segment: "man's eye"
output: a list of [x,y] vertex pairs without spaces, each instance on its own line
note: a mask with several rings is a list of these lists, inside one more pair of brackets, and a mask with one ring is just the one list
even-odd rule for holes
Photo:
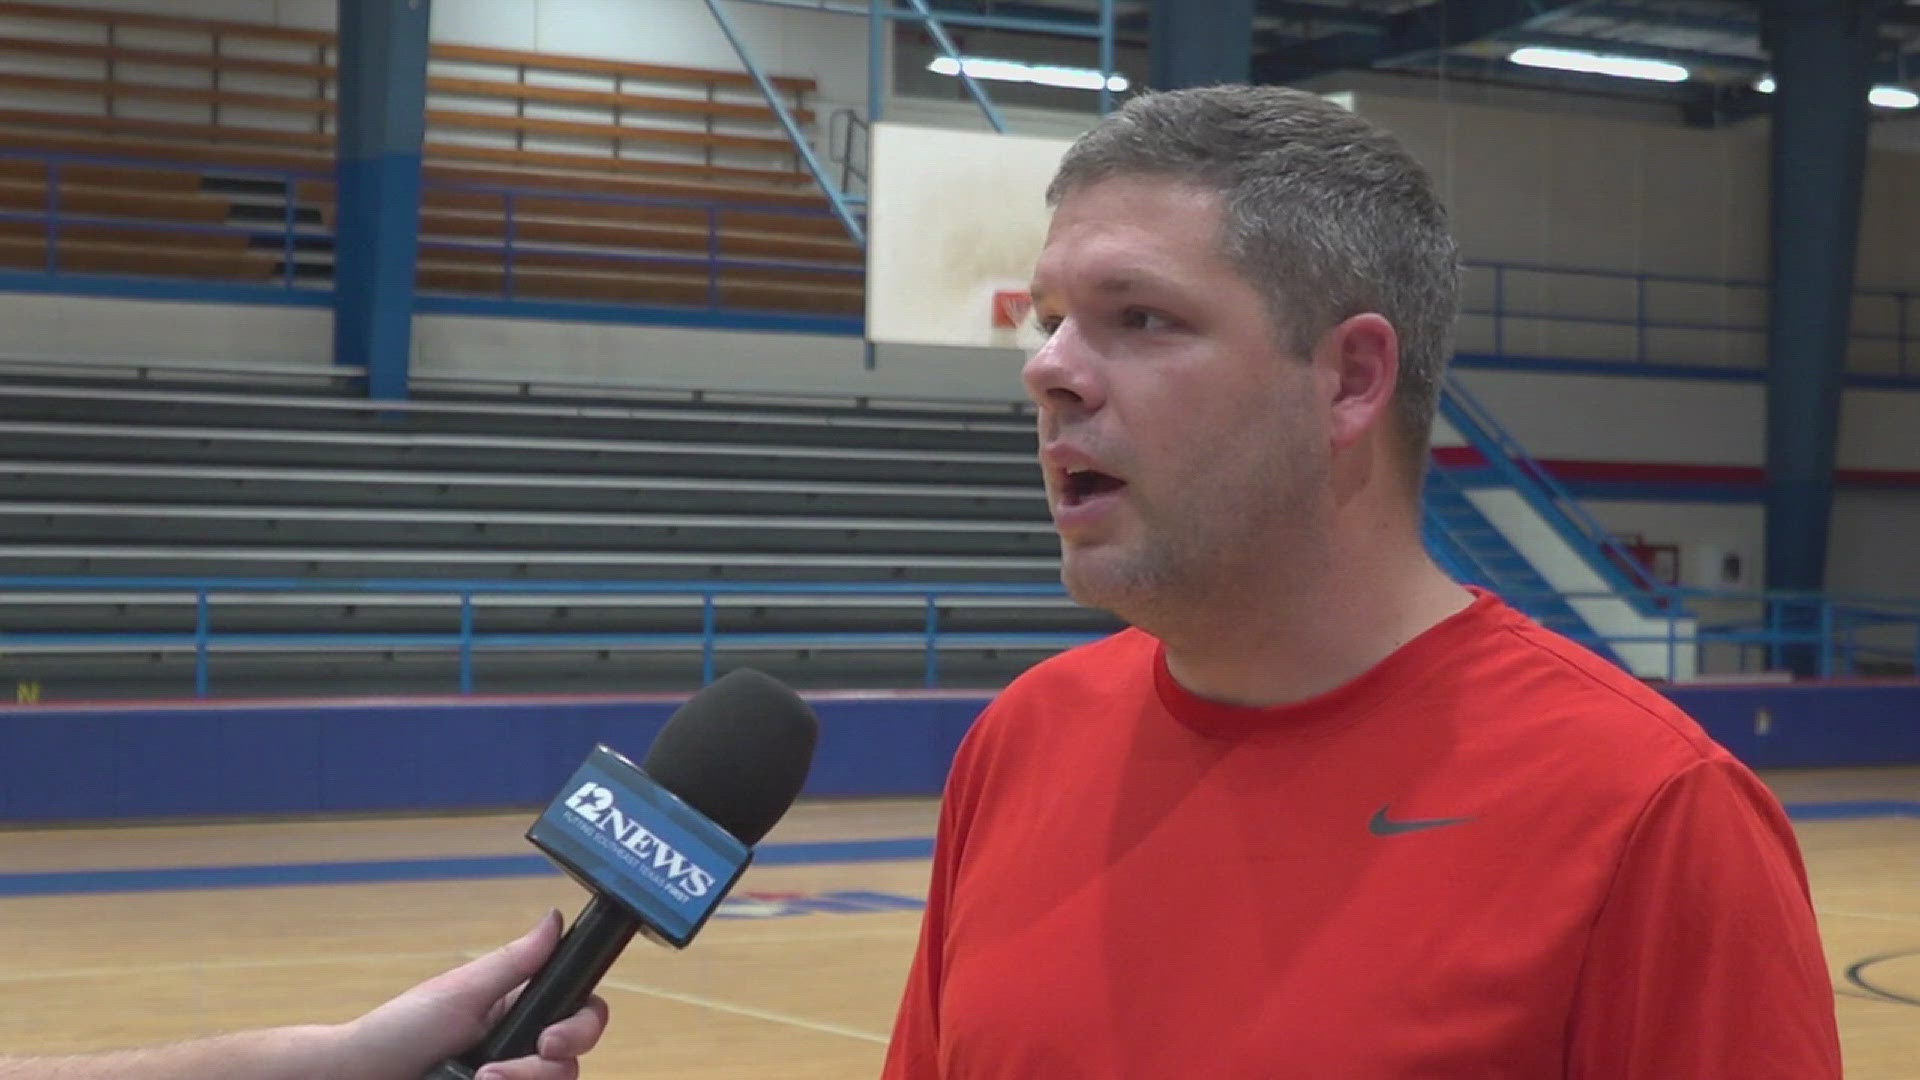
[[1034,328],[1043,336],[1051,336],[1058,328],[1062,322],[1061,318],[1054,316],[1042,316],[1036,315],[1033,321]]
[[1125,328],[1135,330],[1160,330],[1170,328],[1173,324],[1169,318],[1156,312],[1138,308],[1125,308],[1121,315],[1121,322]]

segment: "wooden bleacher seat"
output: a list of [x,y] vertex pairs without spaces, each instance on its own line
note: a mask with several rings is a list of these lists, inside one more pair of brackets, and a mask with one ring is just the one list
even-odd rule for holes
[[[713,298],[704,269],[607,264],[594,251],[703,257],[717,245],[707,232],[718,221],[717,251],[724,259],[810,263],[844,271],[864,261],[804,171],[771,109],[745,74],[444,43],[432,45],[423,192],[421,287],[498,296],[506,280],[505,254],[435,248],[433,240],[506,240],[506,198],[495,189],[540,190],[514,199],[512,234],[517,244],[579,247],[572,253],[515,251],[514,293],[527,297],[704,306]],[[75,75],[0,71],[0,89],[74,101],[75,107],[0,108],[0,148],[139,159],[173,166],[144,178],[115,175],[143,171],[107,165],[62,164],[63,211],[213,225],[233,218],[218,195],[197,190],[198,178],[235,168],[287,170],[285,198],[298,199],[304,216],[330,222],[336,101],[328,94],[339,42],[330,32],[169,15],[0,0],[0,54],[74,60]],[[856,314],[863,306],[857,274],[723,269],[721,302],[762,310]],[[62,269],[162,274],[179,236],[72,234],[76,254]],[[16,30],[19,20],[165,31],[208,43],[165,48],[43,38]],[[176,261],[182,273],[217,276],[223,266],[256,280],[282,270],[264,242],[261,252],[202,251]],[[44,163],[0,162],[0,209],[34,211],[34,186],[47,182]],[[148,81],[129,74],[152,66],[283,81],[274,91]],[[798,122],[811,124],[813,80],[780,76],[772,80]],[[110,107],[117,101],[174,105],[182,115],[161,120],[130,117]],[[528,71],[603,79],[602,87],[559,86],[528,80]],[[8,236],[7,266],[34,266],[25,237]],[[542,106],[597,111],[598,117],[537,115]],[[281,56],[219,46],[220,41],[268,44]],[[237,122],[234,115],[279,115],[280,123]],[[664,200],[665,205],[593,199],[595,195]],[[116,188],[139,192],[112,207]]]

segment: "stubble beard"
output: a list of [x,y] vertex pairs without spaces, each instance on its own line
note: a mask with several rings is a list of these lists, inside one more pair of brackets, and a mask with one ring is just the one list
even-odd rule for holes
[[1256,615],[1266,598],[1288,595],[1323,563],[1326,531],[1313,495],[1325,481],[1320,462],[1297,458],[1291,471],[1285,462],[1268,461],[1240,495],[1214,490],[1201,499],[1163,514],[1141,509],[1139,534],[1123,540],[1074,546],[1062,541],[1062,580],[1070,596],[1081,605],[1106,612],[1167,642],[1217,631],[1240,610]]

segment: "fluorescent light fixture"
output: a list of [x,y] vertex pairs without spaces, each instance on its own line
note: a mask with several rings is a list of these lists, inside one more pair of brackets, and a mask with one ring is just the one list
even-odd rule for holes
[[[958,76],[964,66],[965,73],[975,79],[1028,83],[1074,89],[1097,90],[1102,89],[1103,75],[1094,69],[1032,64],[1011,60],[976,57],[953,58],[941,55],[928,63],[928,70],[939,75]],[[1116,93],[1128,90],[1130,83],[1123,75],[1113,74],[1104,77],[1105,88]]]
[[[1920,93],[1900,87],[1890,86],[1877,86],[1870,89],[1868,99],[1871,105],[1887,108],[1900,109],[1909,109],[1920,107]],[[1774,93],[1778,85],[1770,74],[1756,81],[1753,85],[1758,92],[1769,94]]]
[[1680,82],[1688,79],[1689,73],[1685,67],[1663,61],[1599,54],[1566,49],[1526,46],[1514,50],[1507,58],[1512,62],[1527,66],[1666,82]]
[[1871,89],[1868,96],[1870,103],[1881,107],[1899,109],[1910,109],[1920,106],[1920,94],[1904,88],[1891,86],[1876,86]]

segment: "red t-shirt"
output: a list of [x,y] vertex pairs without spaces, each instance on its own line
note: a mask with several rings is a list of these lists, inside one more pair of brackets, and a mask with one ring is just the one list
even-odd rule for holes
[[1795,840],[1771,793],[1668,700],[1485,594],[1351,683],[1309,702],[1264,709],[1224,706],[1189,695],[1169,676],[1158,641],[1133,629],[1036,666],[998,697],[967,736],[948,780],[923,931],[883,1074],[888,1080],[1122,1078],[1594,1078],[1816,1080],[1841,1075],[1832,993]]

